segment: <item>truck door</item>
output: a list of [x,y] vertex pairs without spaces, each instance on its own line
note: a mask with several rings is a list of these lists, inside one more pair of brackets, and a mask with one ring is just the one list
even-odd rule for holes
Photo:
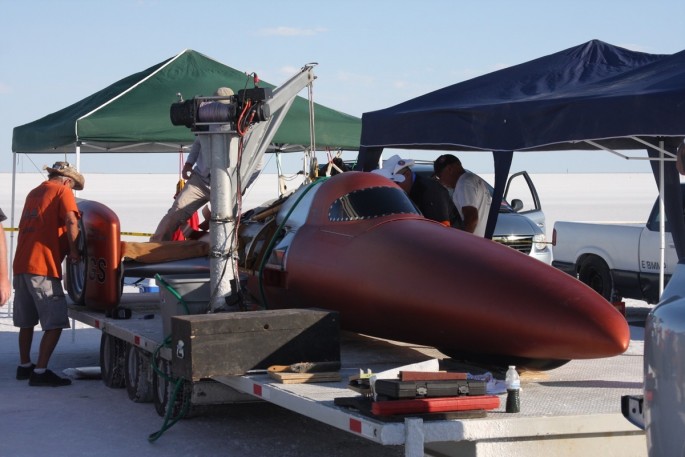
[[525,216],[532,220],[541,228],[543,233],[546,233],[545,218],[536,189],[531,179],[526,171],[521,171],[510,176],[507,182],[504,193],[504,198],[516,212]]
[[[641,283],[644,291],[650,281],[649,287],[653,287],[657,291],[655,296],[658,300],[658,279],[660,272],[660,216],[658,203],[658,199],[654,205],[646,225],[641,234],[638,254]],[[677,256],[668,221],[666,220],[665,227],[666,231],[665,236],[665,271],[666,279],[673,274],[674,269],[678,262]]]

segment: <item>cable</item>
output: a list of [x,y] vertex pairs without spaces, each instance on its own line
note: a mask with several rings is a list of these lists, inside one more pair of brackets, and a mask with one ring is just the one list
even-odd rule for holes
[[315,153],[316,149],[315,126],[315,114],[314,110],[315,106],[313,99],[313,82],[308,85],[308,93],[309,113],[310,141],[310,145],[311,151]]
[[253,103],[248,99],[243,105],[243,109],[240,114],[237,121],[236,125],[236,129],[238,133],[242,138],[247,132],[247,128],[250,125],[245,125],[245,117]]
[[320,178],[313,182],[307,185],[307,187],[297,199],[275,231],[266,249],[258,270],[258,279],[260,294],[264,308],[268,310],[268,303],[264,289],[263,280],[263,270],[276,242],[277,235],[283,228],[289,217],[305,195],[316,185],[317,185],[329,178]]
[[[242,298],[242,292],[240,280],[239,264],[239,258],[234,254],[239,244],[239,228],[241,223],[242,217],[243,190],[242,189],[242,166],[244,147],[243,138],[241,137],[238,143],[238,154],[236,168],[237,171],[236,176],[236,220],[234,225],[233,240],[232,246],[234,252],[229,253],[232,267],[233,269],[233,276],[236,290],[234,292]],[[256,73],[253,78],[257,78]]]
[[[187,304],[183,298],[168,282],[164,280],[160,274],[156,273],[154,277],[156,281],[157,281],[171,293],[174,297],[178,299],[179,303],[181,303],[183,307],[185,312],[187,315],[191,314],[189,308]],[[166,337],[169,338],[171,337]]]

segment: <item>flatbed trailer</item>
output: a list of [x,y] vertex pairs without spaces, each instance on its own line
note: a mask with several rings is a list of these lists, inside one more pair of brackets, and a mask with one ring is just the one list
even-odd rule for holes
[[[348,388],[348,378],[362,370],[376,373],[445,356],[433,348],[389,341],[343,332],[341,336],[341,378],[339,382],[284,384],[261,372],[237,376],[219,376],[190,383],[185,393],[193,406],[254,401],[267,401],[316,420],[383,445],[404,446],[406,456],[459,456],[548,455],[563,456],[596,455],[645,456],[647,452],[644,432],[627,421],[621,413],[620,396],[642,394],[642,341],[637,337],[624,355],[605,359],[571,361],[562,367],[546,372],[522,373],[521,413],[509,414],[504,411],[505,398],[501,397],[500,407],[477,417],[414,416],[381,418],[359,409],[337,405],[341,399],[360,400],[360,394]],[[126,387],[133,401],[153,401],[160,415],[166,411],[171,388],[152,370],[140,369],[156,353],[159,367],[170,373],[171,349],[162,346],[164,341],[157,294],[125,294],[121,302],[133,312],[129,319],[114,319],[101,312],[73,306],[69,310],[70,318],[103,331],[100,353],[104,382],[111,387]]]

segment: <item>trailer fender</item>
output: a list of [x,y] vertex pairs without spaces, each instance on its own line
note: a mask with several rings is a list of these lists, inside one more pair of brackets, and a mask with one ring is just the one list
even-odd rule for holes
[[122,293],[121,274],[121,252],[120,225],[118,217],[110,208],[98,202],[87,200],[81,200],[77,203],[81,215],[79,241],[79,247],[82,257],[81,262],[67,268],[67,287],[70,297],[78,304],[97,310],[110,310],[118,305]]

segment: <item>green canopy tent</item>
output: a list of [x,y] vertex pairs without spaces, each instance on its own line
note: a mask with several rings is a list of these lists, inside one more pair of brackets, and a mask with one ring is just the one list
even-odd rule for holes
[[[232,68],[193,50],[185,50],[177,55],[140,72],[131,75],[69,106],[35,121],[14,128],[12,141],[13,169],[11,223],[14,228],[14,216],[17,154],[76,153],[76,166],[80,167],[80,153],[176,153],[192,144],[195,136],[191,129],[172,125],[169,112],[171,104],[179,101],[177,93],[188,99],[198,96],[212,96],[218,87],[230,87],[235,93],[244,88],[253,86],[252,76]],[[310,100],[297,96],[271,142],[271,151],[286,152],[319,149],[358,150],[361,131],[361,120],[356,117],[313,103],[313,136],[311,132]],[[261,80],[260,87],[276,87]],[[13,237],[9,249],[13,253]]]
[[[27,124],[14,128],[12,146],[13,153],[145,153],[176,152],[192,143],[194,136],[189,129],[172,125],[169,118],[169,106],[178,100],[179,92],[186,99],[196,96],[211,96],[216,88],[223,86],[231,87],[235,92],[253,83],[251,77],[193,50],[185,50],[178,55],[125,78],[61,110]],[[316,148],[358,149],[361,130],[360,119],[314,103]],[[310,146],[310,121],[308,100],[298,96],[275,136],[273,143],[277,149],[287,150],[300,149]],[[275,87],[265,82],[260,82],[261,87]]]

